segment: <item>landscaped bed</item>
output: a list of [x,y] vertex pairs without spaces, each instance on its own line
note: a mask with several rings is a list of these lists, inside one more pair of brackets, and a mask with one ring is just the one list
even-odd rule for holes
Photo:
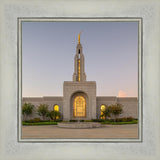
[[136,120],[132,120],[134,121],[126,122],[113,122],[107,121],[105,122],[101,122],[101,124],[105,124],[118,125],[131,124],[137,124],[139,122]]
[[47,122],[37,122],[33,123],[29,122],[31,123],[23,122],[21,123],[24,125],[57,125],[57,122],[49,121]]
[[[59,123],[61,122],[50,121],[40,122],[24,122],[23,120],[22,124],[25,125],[57,125]],[[100,122],[98,123],[105,124],[118,125],[133,124],[137,124],[138,122],[138,120],[134,120],[126,122],[115,122],[107,120],[106,121]],[[88,121],[86,121],[91,123],[95,121],[90,121],[92,120]],[[87,122],[85,121],[80,121],[83,122]],[[72,122],[75,123],[77,122]]]

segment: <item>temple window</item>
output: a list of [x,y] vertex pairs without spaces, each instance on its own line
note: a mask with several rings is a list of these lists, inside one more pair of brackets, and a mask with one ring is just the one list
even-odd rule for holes
[[[105,105],[101,105],[101,115],[103,115],[103,111],[105,111],[106,106]],[[102,117],[101,118],[101,119],[105,119],[105,116],[104,116]]]
[[79,96],[75,97],[75,98],[73,102],[73,116],[76,117],[86,117],[86,101],[84,97],[82,96]]

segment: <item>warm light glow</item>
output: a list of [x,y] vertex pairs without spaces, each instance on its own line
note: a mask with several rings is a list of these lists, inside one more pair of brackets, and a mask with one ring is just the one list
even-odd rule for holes
[[[101,114],[102,116],[104,109],[105,111],[105,105],[101,105]],[[101,118],[101,119],[105,119],[105,116],[104,116],[102,117]]]
[[126,92],[125,92],[121,90],[120,90],[118,94],[118,97],[126,97],[127,96]]
[[[57,105],[54,106],[54,111],[59,111],[59,106]],[[59,119],[59,116],[57,116],[56,119]]]
[[55,105],[54,108],[55,111],[59,111],[59,106],[57,105]]
[[78,44],[80,44],[80,37],[81,31],[78,35]]
[[80,81],[80,58],[78,61],[78,81]]
[[73,116],[76,117],[85,117],[86,115],[86,102],[84,97],[82,96],[79,96],[75,97],[75,98],[73,102]]

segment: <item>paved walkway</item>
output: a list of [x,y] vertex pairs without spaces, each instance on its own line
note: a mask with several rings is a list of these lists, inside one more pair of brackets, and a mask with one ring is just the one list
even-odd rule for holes
[[22,138],[138,138],[138,125],[136,124],[132,124],[130,125],[102,125],[102,127],[101,128],[83,129],[70,129],[60,128],[56,126],[58,125],[52,125],[34,126],[23,126],[22,129]]

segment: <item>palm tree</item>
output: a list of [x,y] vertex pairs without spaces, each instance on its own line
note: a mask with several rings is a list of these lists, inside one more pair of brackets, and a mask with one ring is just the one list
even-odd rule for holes
[[56,120],[57,119],[61,117],[61,113],[58,111],[54,110],[49,112],[48,112],[47,116],[51,118],[50,119],[54,120],[55,122]]
[[42,116],[43,120],[44,120],[47,115],[49,111],[48,110],[48,105],[46,104],[40,104],[38,107],[37,111],[39,116]]
[[123,108],[122,110],[123,105],[118,103],[117,103],[113,105],[111,105],[111,113],[114,117],[114,122],[116,120],[119,115],[123,112]]
[[24,103],[22,107],[22,113],[24,117],[24,120],[26,120],[28,116],[29,116],[33,113],[34,105],[33,105],[30,103]]

